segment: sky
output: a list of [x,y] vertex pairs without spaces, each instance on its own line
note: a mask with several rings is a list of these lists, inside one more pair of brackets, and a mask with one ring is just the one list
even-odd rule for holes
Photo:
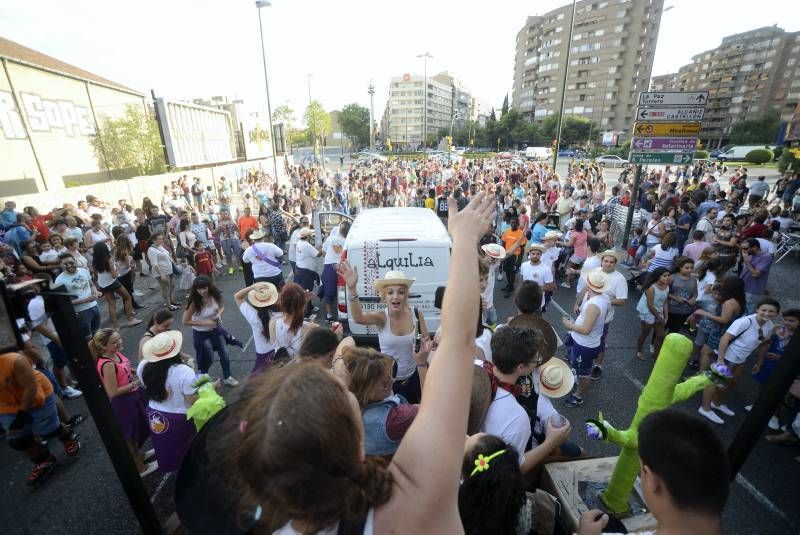
[[[262,10],[272,109],[288,103],[299,121],[309,100],[309,73],[311,96],[329,111],[353,102],[369,107],[368,84],[375,83],[374,112],[378,122],[384,110],[391,77],[406,73],[423,74],[423,60],[415,57],[429,51],[428,76],[446,70],[461,80],[481,102],[499,107],[506,93],[511,98],[516,35],[530,15],[539,15],[568,3],[564,0],[459,0],[405,0],[397,3],[380,0],[272,0],[272,6]],[[147,94],[180,99],[221,95],[243,99],[248,108],[267,109],[257,10],[254,0],[140,0],[133,2],[101,0],[2,0],[0,7],[0,36]],[[652,75],[677,71],[693,55],[718,46],[724,36],[778,23],[786,31],[800,30],[800,2],[788,0],[664,0],[667,8],[662,17]]]

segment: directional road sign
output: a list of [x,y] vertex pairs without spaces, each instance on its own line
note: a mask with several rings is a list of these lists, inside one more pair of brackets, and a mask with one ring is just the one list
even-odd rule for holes
[[641,106],[703,106],[707,103],[709,91],[700,91],[698,92],[641,92],[638,105]]
[[646,121],[698,121],[703,118],[705,109],[704,107],[663,107],[637,108],[636,121],[648,120]]
[[697,136],[700,131],[700,123],[665,123],[635,122],[633,134],[637,137],[687,136]]
[[644,152],[632,151],[629,156],[630,163],[637,164],[688,164],[692,162],[694,152]]
[[651,138],[633,137],[631,144],[631,148],[636,151],[649,151],[653,150],[664,151],[692,151],[696,148],[697,138],[691,137],[673,137]]

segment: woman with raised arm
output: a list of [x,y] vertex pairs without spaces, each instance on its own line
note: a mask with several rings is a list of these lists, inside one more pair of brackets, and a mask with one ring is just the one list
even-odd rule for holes
[[[348,311],[353,322],[363,325],[370,325],[378,327],[378,335],[381,352],[393,358],[398,365],[393,388],[394,393],[402,395],[409,403],[419,403],[421,396],[421,388],[419,368],[427,366],[427,356],[433,346],[422,313],[408,305],[408,293],[415,279],[407,278],[402,271],[388,271],[383,278],[377,279],[373,284],[387,308],[372,313],[363,313],[356,286],[358,279],[357,271],[347,262],[342,262],[339,272],[347,285],[349,304]],[[414,347],[418,334],[421,338],[419,347]]]
[[458,289],[445,294],[442,315],[442,338],[437,357],[431,364],[419,412],[405,435],[389,466],[364,456],[364,435],[357,399],[330,372],[313,363],[289,365],[258,377],[227,422],[231,427],[230,469],[243,496],[238,505],[245,508],[253,522],[249,529],[288,535],[318,533],[458,533],[463,531],[457,501],[472,383],[474,334],[462,326],[476,324],[479,312],[475,304],[479,298],[477,244],[492,220],[494,201],[480,192],[461,213],[451,198],[449,224],[453,242],[449,287]]

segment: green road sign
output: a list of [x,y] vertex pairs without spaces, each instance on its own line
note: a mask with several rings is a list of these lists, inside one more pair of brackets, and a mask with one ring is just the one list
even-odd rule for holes
[[693,152],[631,152],[629,156],[629,162],[635,164],[690,164],[693,159]]

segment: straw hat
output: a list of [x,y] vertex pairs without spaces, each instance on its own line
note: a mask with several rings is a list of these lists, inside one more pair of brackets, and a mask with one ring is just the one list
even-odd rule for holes
[[527,250],[530,252],[532,250],[537,250],[541,252],[545,251],[546,247],[542,244],[538,243],[534,243],[529,246]]
[[268,282],[264,282],[257,285],[247,293],[247,300],[253,307],[260,308],[272,305],[278,300],[279,292],[274,284]]
[[256,230],[250,234],[250,239],[255,240],[264,239],[265,235],[262,230]]
[[560,238],[562,235],[562,233],[557,231],[547,231],[543,237],[543,240],[556,239]]
[[609,256],[613,257],[618,263],[620,259],[619,257],[619,253],[612,249],[608,249],[597,254],[598,258],[602,261],[603,257]]
[[308,228],[304,228],[300,229],[298,236],[302,239],[310,236],[314,234],[314,229],[310,228],[306,227]]
[[144,344],[142,350],[143,360],[150,362],[155,362],[173,357],[181,351],[183,337],[181,332],[176,330],[169,330],[155,335]]
[[585,275],[585,280],[587,288],[597,293],[604,293],[610,289],[611,285],[610,279],[602,270],[602,268],[594,268]]
[[486,255],[492,258],[500,260],[504,259],[506,256],[506,252],[505,248],[498,244],[494,243],[490,243],[482,246],[481,248]]
[[383,277],[374,281],[373,286],[379,292],[383,290],[386,286],[399,285],[403,285],[410,289],[416,279],[414,278],[407,278],[405,274],[401,271],[390,270]]
[[575,378],[569,367],[562,359],[554,358],[539,367],[539,376],[540,394],[552,398],[559,398],[564,396],[570,392],[574,386]]

